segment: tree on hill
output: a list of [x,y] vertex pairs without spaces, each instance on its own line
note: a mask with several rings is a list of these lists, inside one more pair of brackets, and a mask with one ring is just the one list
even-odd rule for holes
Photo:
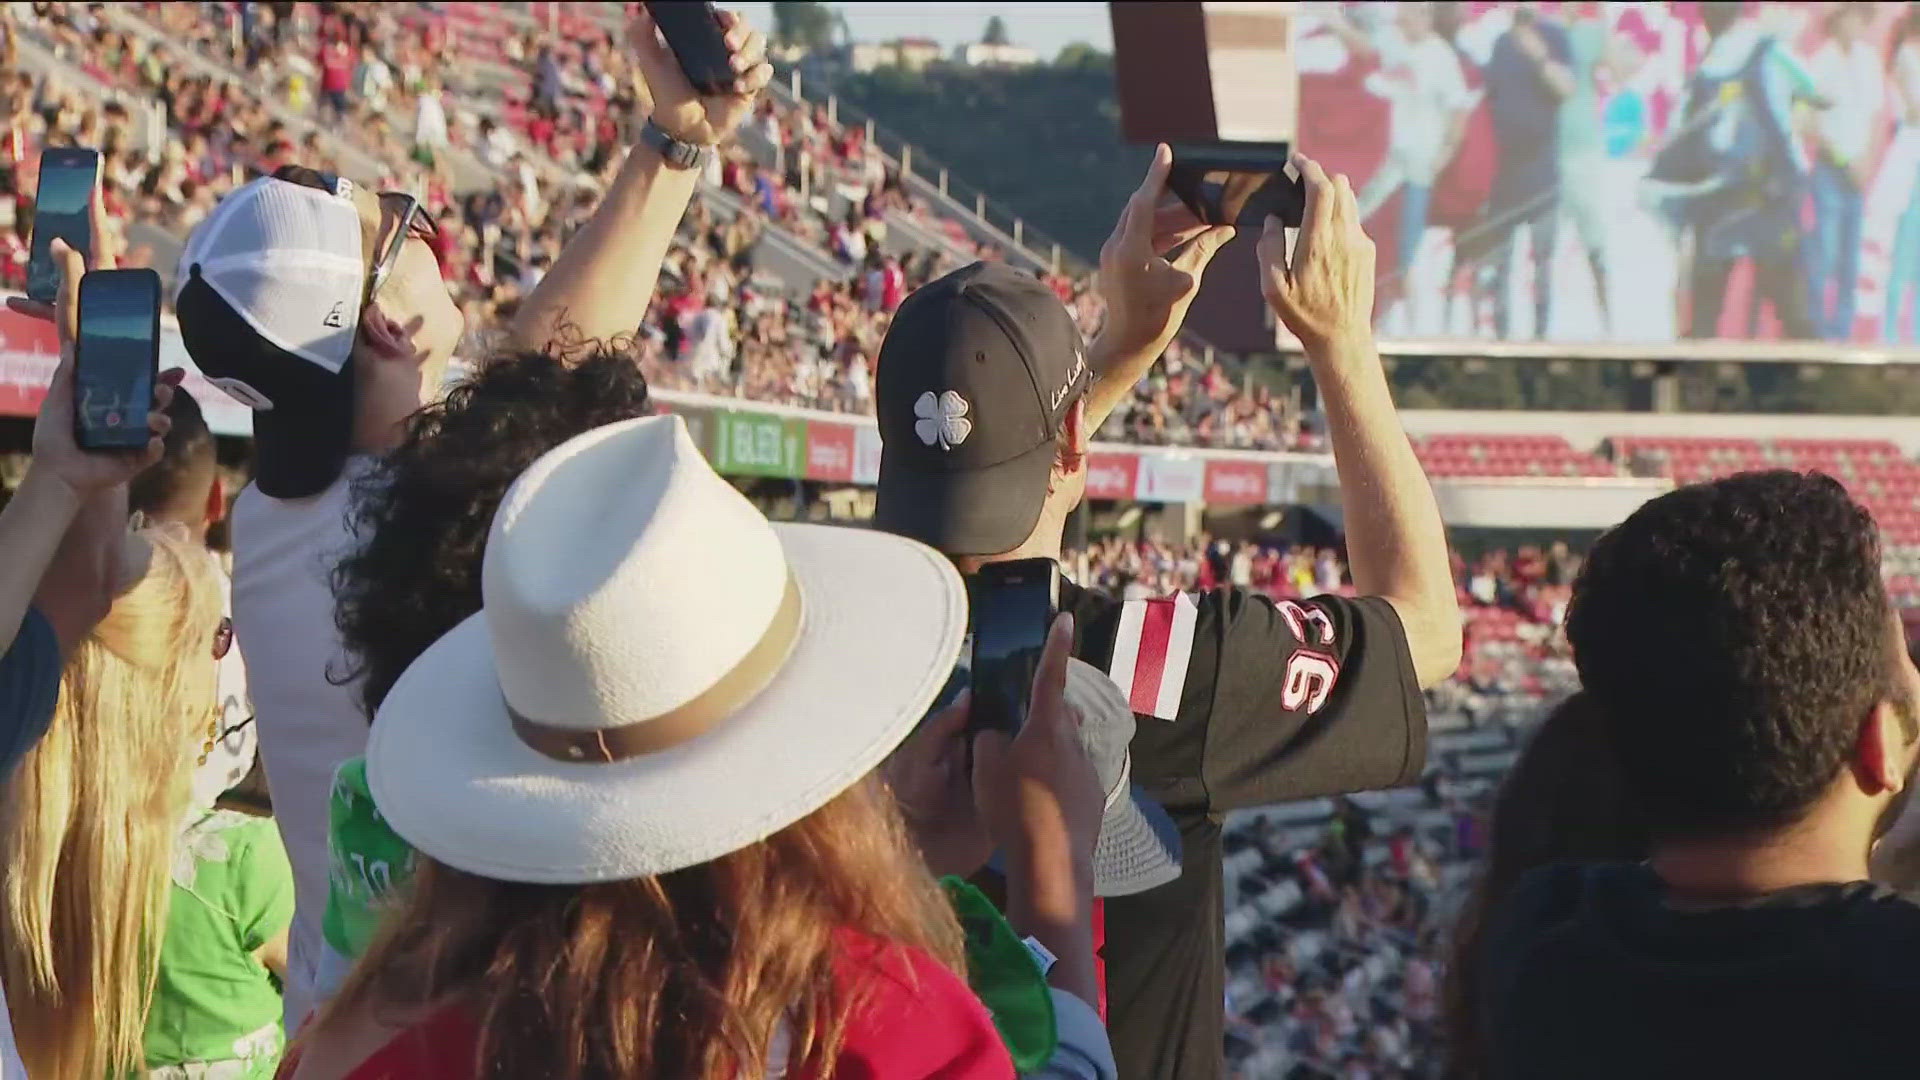
[[802,48],[811,51],[820,51],[831,47],[837,16],[826,4],[807,0],[785,0],[772,4],[773,36],[776,43]]
[[1112,56],[1102,52],[1084,42],[1073,42],[1063,47],[1054,62],[1056,66],[1069,69],[1082,68],[1095,68],[1110,71],[1112,64]]
[[990,17],[987,22],[982,37],[982,44],[998,46],[1007,45],[1009,41],[1009,34],[1003,18],[997,14]]

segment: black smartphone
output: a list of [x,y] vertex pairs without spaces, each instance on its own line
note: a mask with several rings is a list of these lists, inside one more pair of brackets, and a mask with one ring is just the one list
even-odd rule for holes
[[1031,688],[1058,605],[1059,566],[1052,560],[1041,558],[986,564],[969,580],[972,632],[970,727],[974,730],[1001,730],[1010,735],[1017,733],[1026,720]]
[[59,275],[50,253],[50,242],[57,236],[90,259],[92,246],[90,202],[100,169],[100,154],[94,149],[64,147],[43,149],[34,200],[35,215],[28,263],[27,294],[30,299],[51,303],[58,289]]
[[700,94],[712,96],[727,93],[737,79],[714,4],[700,0],[648,0],[645,6],[677,60],[690,85]]
[[1242,230],[1263,228],[1266,216],[1277,216],[1285,227],[1299,228],[1304,212],[1304,183],[1290,171],[1288,143],[1236,143],[1207,146],[1172,146],[1173,160],[1167,181],[1168,188],[1181,199],[1202,223],[1209,225],[1233,225]]
[[75,346],[75,428],[77,445],[90,451],[145,448],[150,436],[146,417],[151,409],[158,370],[161,285],[158,275],[151,269],[89,271],[80,281],[78,296],[78,330]]

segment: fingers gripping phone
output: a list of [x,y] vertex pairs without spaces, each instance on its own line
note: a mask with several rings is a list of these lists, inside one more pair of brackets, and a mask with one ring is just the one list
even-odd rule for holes
[[1173,160],[1166,184],[1205,226],[1230,225],[1258,232],[1267,216],[1277,216],[1284,227],[1299,228],[1302,222],[1305,198],[1304,182],[1290,172],[1290,149],[1287,143],[1235,143],[1206,146],[1172,146]]
[[90,259],[93,247],[90,206],[100,167],[99,152],[89,148],[48,148],[42,152],[35,197],[35,214],[28,269],[27,292],[29,299],[51,303],[58,289],[59,275],[49,247],[56,236]]
[[737,77],[731,66],[731,58],[714,4],[697,0],[648,0],[645,6],[677,60],[690,85],[700,94],[711,96],[725,94],[731,89]]
[[147,419],[152,404],[158,368],[161,285],[158,275],[150,269],[92,271],[81,278],[78,294],[78,331],[74,346],[75,380],[75,432],[77,445],[86,450],[141,449],[147,445],[150,437]]
[[973,638],[971,666],[971,699],[969,725],[974,730],[999,730],[1013,736],[1022,728],[1026,718],[1032,686],[1058,605],[1059,568],[1053,560],[1042,558],[987,564],[969,579]]

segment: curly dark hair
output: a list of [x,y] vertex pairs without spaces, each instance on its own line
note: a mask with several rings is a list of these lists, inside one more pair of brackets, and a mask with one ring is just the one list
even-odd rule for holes
[[1566,626],[1583,686],[1611,720],[1620,770],[1655,838],[1716,836],[1769,830],[1795,821],[1839,774],[1871,708],[1885,699],[1912,711],[1894,665],[1888,596],[1880,576],[1880,550],[1873,519],[1831,476],[1762,470],[1681,488],[1649,501],[1595,544],[1574,585]]
[[362,676],[361,701],[370,719],[405,668],[436,640],[482,608],[481,560],[496,509],[512,484],[539,456],[572,437],[601,426],[654,413],[647,384],[633,353],[616,345],[597,345],[565,363],[546,353],[511,354],[492,360],[437,403],[423,408],[409,420],[402,443],[354,483],[351,527],[361,543],[333,572],[337,625],[350,667],[332,674],[341,683]]

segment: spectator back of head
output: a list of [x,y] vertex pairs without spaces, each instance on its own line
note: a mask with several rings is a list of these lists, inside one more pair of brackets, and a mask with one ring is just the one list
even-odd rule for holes
[[1830,477],[1770,470],[1689,486],[1651,500],[1595,544],[1576,582],[1566,628],[1583,686],[1610,718],[1623,775],[1655,839],[1760,833],[1792,823],[1827,791],[1846,764],[1875,705],[1886,700],[1900,709],[1911,741],[1912,701],[1900,671],[1900,646],[1880,571],[1880,550],[1872,518]]
[[1059,298],[1033,277],[998,262],[978,262],[918,289],[901,304],[882,344],[876,376],[877,421],[883,445],[873,524],[882,530],[917,539],[951,556],[990,556],[1010,552],[1029,538],[1053,489],[1052,479],[1069,416],[1091,383],[1080,333]]
[[150,520],[184,525],[197,537],[203,538],[208,527],[220,517],[221,507],[215,503],[218,475],[215,441],[197,400],[184,388],[176,388],[167,412],[173,424],[165,437],[163,458],[131,481],[129,493],[129,508]]

